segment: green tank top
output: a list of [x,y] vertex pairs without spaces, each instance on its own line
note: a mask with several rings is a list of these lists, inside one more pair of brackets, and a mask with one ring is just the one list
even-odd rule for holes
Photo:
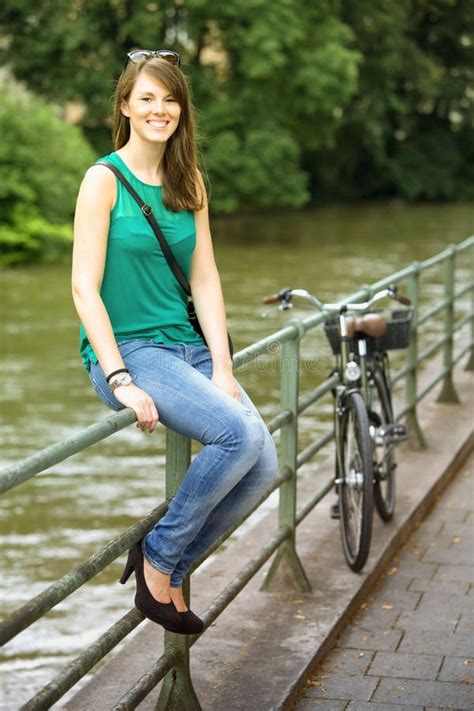
[[[136,202],[117,179],[117,198],[111,213],[105,266],[100,294],[109,316],[117,343],[138,339],[170,344],[178,343],[203,344],[203,339],[195,332],[188,319],[187,306],[187,294],[170,269],[152,229]],[[138,179],[128,168],[120,156],[114,152],[99,160],[108,160],[119,169],[145,202],[150,205],[174,256],[188,280],[192,255],[196,240],[195,220],[193,211],[171,212],[163,205],[161,187],[147,184]],[[80,350],[84,366],[89,370],[91,364],[98,361],[81,323],[80,330]]]

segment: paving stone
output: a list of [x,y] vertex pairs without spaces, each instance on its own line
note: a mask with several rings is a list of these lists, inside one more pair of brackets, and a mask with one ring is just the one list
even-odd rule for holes
[[462,613],[456,628],[456,633],[470,634],[474,635],[474,611],[470,610]]
[[344,711],[348,704],[347,700],[325,699],[310,698],[302,697],[296,707],[296,711],[311,711],[314,709],[326,709],[326,711]]
[[442,529],[442,536],[451,537],[459,536],[468,538],[472,540],[474,533],[474,522],[472,519],[468,521],[458,522],[451,522],[445,523]]
[[396,559],[403,561],[418,561],[422,559],[425,555],[428,549],[428,544],[420,544],[412,540],[411,540],[409,544],[404,546],[396,555]]
[[376,629],[372,630],[356,626],[349,628],[342,634],[337,643],[338,647],[364,650],[387,651],[395,651],[403,634],[401,630],[393,630],[389,629],[385,630]]
[[373,697],[374,701],[388,702],[394,704],[408,704],[425,706],[435,704],[444,709],[467,709],[472,711],[473,689],[469,685],[457,684],[439,681],[426,681],[406,679],[390,679],[384,678],[380,682]]
[[391,603],[375,603],[370,605],[367,609],[359,610],[352,619],[351,623],[361,626],[367,629],[386,629],[394,625],[401,611],[402,610]]
[[474,583],[474,566],[470,565],[455,565],[441,564],[433,577],[433,582],[444,581],[458,581],[470,583]]
[[473,636],[460,633],[448,634],[440,634],[434,629],[432,630],[409,630],[404,633],[403,638],[399,646],[398,651],[412,653],[426,653],[427,650],[431,650],[443,656],[463,656],[470,657],[474,656],[474,640]]
[[393,590],[388,583],[377,587],[372,594],[367,600],[366,607],[367,610],[372,608],[372,606],[392,605],[400,610],[412,610],[416,608],[423,596],[421,592],[397,590]]
[[422,562],[431,562],[445,564],[452,563],[454,559],[457,565],[468,566],[473,565],[473,554],[472,549],[464,550],[458,546],[455,548],[449,548],[445,549],[441,548],[428,548],[422,558]]
[[450,681],[460,683],[469,683],[474,684],[474,659],[470,658],[456,657],[447,656],[444,660],[440,673],[438,675],[438,680],[445,681]]
[[398,652],[377,652],[367,674],[382,677],[392,677],[412,679],[425,679],[423,680],[435,679],[440,668],[443,659],[442,655],[421,654],[413,654]]
[[464,522],[469,520],[469,515],[467,511],[462,509],[445,509],[437,507],[430,515],[430,519],[434,522]]
[[441,580],[431,581],[416,579],[410,583],[408,590],[415,592],[432,592],[448,594],[467,594],[470,588],[470,586],[468,582],[456,580]]
[[327,655],[318,668],[315,677],[328,673],[343,673],[351,675],[354,674],[361,675],[365,674],[374,656],[374,652],[366,650],[364,651],[354,649],[338,648],[333,650]]
[[398,575],[399,569],[399,565],[393,564],[387,568],[388,572],[381,576],[380,581],[378,584],[382,590],[388,590],[393,591],[397,590],[404,591],[408,590],[410,585],[414,578],[413,576]]
[[432,610],[425,608],[407,612],[402,612],[396,622],[396,627],[405,630],[433,630],[434,621],[438,632],[454,632],[458,620],[460,615],[459,611],[452,609],[450,605],[443,607],[436,607]]
[[422,593],[417,609],[421,611],[431,610],[436,617],[438,611],[449,607],[450,608],[460,613],[467,612],[471,612],[473,608],[473,601],[467,594],[461,595],[441,593],[435,592],[435,590]]
[[370,699],[378,683],[378,678],[363,676],[352,676],[332,674],[326,679],[318,680],[306,690],[305,695],[307,699],[312,698],[316,698],[358,700],[366,701]]
[[407,577],[426,580],[432,579],[438,567],[436,563],[426,563],[419,561],[400,561],[399,564],[392,567],[399,568],[393,574],[392,578],[401,577]]

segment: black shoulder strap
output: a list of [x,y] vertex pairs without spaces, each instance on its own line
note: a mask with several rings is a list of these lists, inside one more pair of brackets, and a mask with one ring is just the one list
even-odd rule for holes
[[152,228],[155,235],[160,245],[167,262],[171,270],[187,294],[191,297],[191,289],[189,283],[178,264],[153,214],[151,206],[147,205],[115,165],[107,161],[97,161],[95,165],[102,165],[108,167],[115,175],[135,200]]

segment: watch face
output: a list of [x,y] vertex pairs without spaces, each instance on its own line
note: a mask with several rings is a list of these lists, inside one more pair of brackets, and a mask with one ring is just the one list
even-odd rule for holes
[[127,385],[131,384],[132,380],[130,374],[126,373],[121,373],[115,378],[111,384],[111,388],[113,392],[116,388],[122,385]]

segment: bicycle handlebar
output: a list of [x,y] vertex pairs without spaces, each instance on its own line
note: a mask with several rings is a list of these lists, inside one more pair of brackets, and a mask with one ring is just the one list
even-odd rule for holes
[[411,300],[404,295],[399,293],[396,285],[390,285],[386,288],[378,292],[368,301],[360,303],[328,303],[324,304],[312,294],[306,290],[285,288],[276,293],[263,297],[263,303],[267,304],[280,303],[281,308],[289,308],[292,297],[298,297],[309,302],[321,311],[339,312],[343,309],[350,311],[361,312],[367,310],[376,302],[384,298],[389,297],[406,306],[411,305]]

